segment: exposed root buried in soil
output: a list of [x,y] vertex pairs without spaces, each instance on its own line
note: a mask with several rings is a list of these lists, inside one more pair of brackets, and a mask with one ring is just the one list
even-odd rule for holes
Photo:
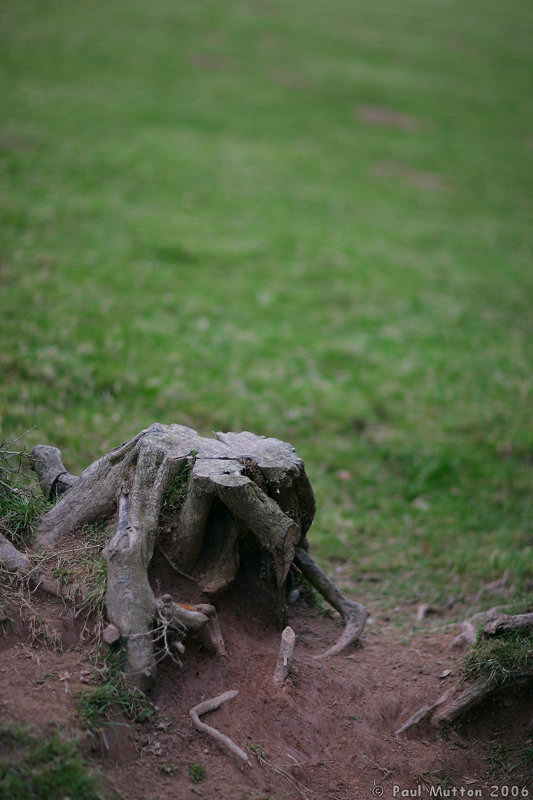
[[[507,665],[494,673],[482,674],[469,684],[464,680],[460,680],[434,702],[423,706],[395,731],[396,736],[427,722],[436,727],[442,727],[451,724],[490,697],[510,687],[518,687],[533,680],[533,652],[529,646],[529,651],[523,664]],[[482,631],[482,639],[490,639],[505,634],[519,632],[529,634],[533,628],[533,613],[513,615],[498,614],[488,620]]]
[[222,705],[232,699],[238,694],[238,690],[230,690],[214,698],[202,702],[191,709],[189,713],[196,728],[221,744],[233,754],[249,765],[250,761],[247,754],[227,736],[216,729],[202,722],[199,717],[216,710]]
[[293,657],[295,644],[295,634],[292,627],[288,626],[282,631],[280,648],[274,671],[273,681],[277,686],[281,686],[287,678],[291,665]]

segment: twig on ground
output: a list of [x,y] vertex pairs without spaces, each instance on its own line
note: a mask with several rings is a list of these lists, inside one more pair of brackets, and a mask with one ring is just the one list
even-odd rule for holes
[[[260,765],[268,772],[273,772],[289,782],[301,795],[304,800],[309,800],[307,793],[311,790],[301,783],[282,767],[276,764],[267,757],[262,747],[255,744],[249,744],[249,749],[256,757],[258,760]],[[302,766],[297,761],[295,766]]]

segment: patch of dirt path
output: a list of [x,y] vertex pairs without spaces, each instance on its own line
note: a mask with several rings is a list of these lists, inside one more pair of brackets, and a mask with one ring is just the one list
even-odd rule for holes
[[[310,608],[300,599],[289,610],[289,621],[296,634],[295,658],[289,678],[281,689],[274,687],[272,675],[280,638],[267,613],[267,602],[253,587],[241,584],[217,604],[228,653],[225,658],[207,653],[189,640],[181,669],[169,662],[161,663],[153,699],[157,712],[149,723],[131,725],[117,716],[98,743],[84,732],[76,713],[77,694],[86,689],[90,677],[88,644],[69,643],[63,653],[28,644],[13,634],[0,640],[0,711],[4,719],[32,724],[46,733],[58,728],[62,734],[83,736],[85,748],[108,779],[112,794],[130,800],[194,800],[198,798],[237,800],[296,798],[331,800],[402,796],[399,791],[418,791],[428,797],[430,785],[483,792],[464,796],[490,797],[490,779],[485,741],[530,736],[533,699],[526,693],[497,697],[469,716],[466,723],[443,736],[432,730],[396,737],[393,731],[426,701],[435,699],[453,677],[440,678],[445,669],[457,670],[457,657],[448,650],[453,634],[432,636],[426,631],[403,643],[399,631],[378,620],[368,628],[361,643],[348,652],[324,661],[312,658],[334,641],[338,633],[337,621]],[[230,689],[239,689],[237,697],[204,719],[250,753],[251,766],[243,764],[193,727],[189,714],[190,707]],[[55,615],[56,624],[73,634],[66,607],[46,603],[42,613]],[[189,764],[202,765],[206,778],[194,784],[189,771]]]

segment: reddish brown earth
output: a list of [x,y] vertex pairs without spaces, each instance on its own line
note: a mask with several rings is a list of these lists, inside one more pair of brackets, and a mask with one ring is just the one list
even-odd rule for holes
[[[431,633],[432,621],[421,622],[419,631],[402,642],[403,632],[384,619],[373,618],[360,644],[347,653],[324,661],[312,658],[333,642],[339,630],[337,621],[309,607],[301,599],[289,608],[289,621],[297,636],[295,659],[288,682],[278,690],[271,681],[280,635],[272,623],[267,601],[254,586],[246,585],[245,580],[217,605],[228,653],[225,658],[204,652],[190,639],[181,669],[171,662],[161,663],[153,698],[157,714],[149,723],[132,724],[120,718],[108,726],[98,742],[86,735],[76,712],[78,693],[90,689],[89,644],[78,642],[79,631],[68,608],[33,595],[42,612],[63,635],[63,653],[27,643],[21,630],[0,638],[0,714],[9,721],[30,723],[45,733],[57,729],[64,735],[82,736],[87,753],[105,775],[110,794],[129,800],[191,800],[202,798],[226,800],[260,800],[302,797],[311,800],[351,800],[360,798],[406,796],[408,789],[428,798],[430,787],[465,789],[463,796],[496,797],[490,787],[503,782],[489,774],[488,744],[532,737],[533,698],[525,693],[498,696],[470,714],[463,724],[443,734],[427,729],[408,736],[396,736],[393,731],[426,701],[435,699],[457,672],[457,656],[448,648],[455,631]],[[251,766],[245,765],[194,728],[188,713],[193,705],[231,689],[239,689],[237,697],[204,719],[250,752]],[[188,764],[201,764],[207,777],[196,785],[190,778]],[[169,577],[160,563],[157,581],[161,592],[167,588]],[[414,620],[413,605],[395,611]],[[452,676],[439,678],[444,669],[452,669]],[[189,583],[187,600],[196,600]]]

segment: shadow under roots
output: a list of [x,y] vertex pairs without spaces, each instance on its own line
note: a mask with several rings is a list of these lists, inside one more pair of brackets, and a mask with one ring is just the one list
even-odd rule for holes
[[[148,573],[152,589],[158,593],[171,592],[178,603],[193,604],[211,601],[224,619],[221,623],[224,636],[226,624],[230,624],[233,615],[236,621],[243,623],[247,620],[255,626],[260,622],[263,630],[270,629],[278,635],[280,627],[278,623],[276,608],[277,593],[273,560],[259,545],[252,534],[246,532],[238,542],[237,555],[240,569],[229,587],[208,596],[202,590],[196,579],[178,575],[166,561],[160,550],[156,548]],[[221,513],[211,513],[203,548],[198,561],[200,573],[203,566],[214,562],[221,548],[221,534],[227,531],[227,523],[224,519],[224,510],[221,505]],[[289,589],[295,580],[291,571],[287,583]],[[187,643],[187,651],[192,644],[192,640]]]

